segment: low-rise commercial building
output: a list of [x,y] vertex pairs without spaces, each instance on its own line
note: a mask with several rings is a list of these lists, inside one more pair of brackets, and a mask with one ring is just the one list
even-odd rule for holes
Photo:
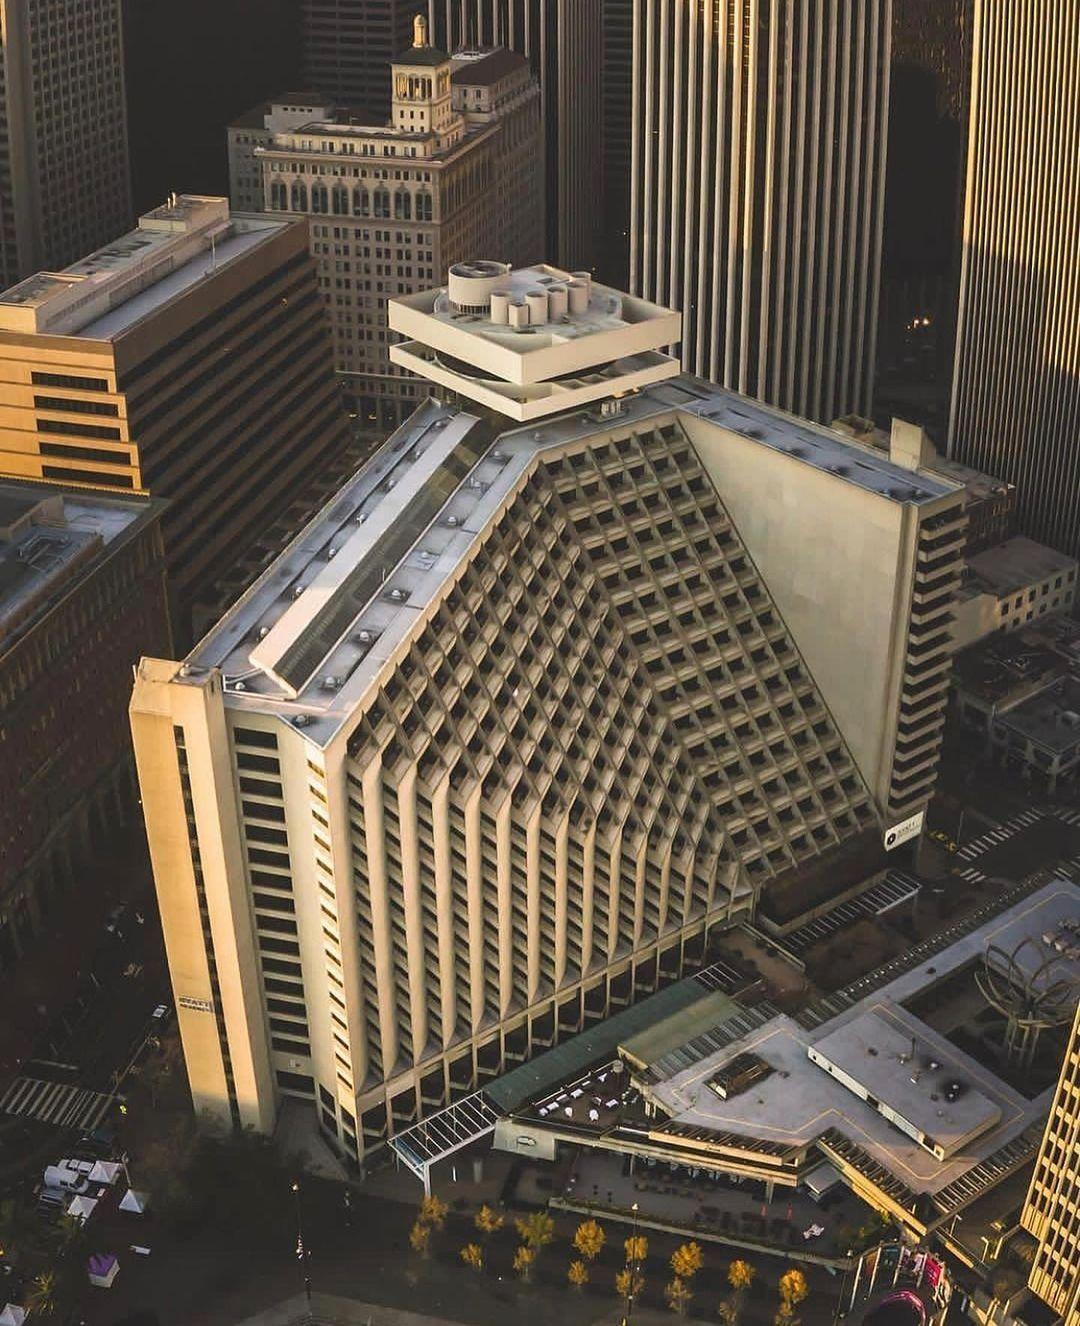
[[1080,626],[1069,618],[1049,616],[1015,632],[999,633],[963,652],[955,659],[953,697],[955,711],[962,724],[983,737],[986,755],[1030,775],[1053,793],[1063,779],[1071,779],[1080,765]]
[[524,57],[506,49],[462,50],[450,56],[428,44],[424,20],[418,20],[415,43],[392,63],[391,121],[377,124],[351,108],[320,105],[313,99],[288,94],[242,117],[229,129],[230,191],[234,206],[311,217],[311,244],[332,329],[334,361],[364,421],[399,424],[427,394],[428,386],[390,360],[386,305],[394,296],[430,287],[444,270],[478,252],[491,252],[518,267],[542,255],[544,227],[543,135],[538,86]]
[[109,825],[129,811],[134,801],[130,737],[126,716],[133,665],[151,641],[170,645],[161,528],[162,503],[48,486],[0,482],[0,973],[10,968],[77,877],[95,842],[103,841]]
[[332,370],[325,313],[308,250],[306,222],[230,214],[226,199],[182,195],[142,217],[137,228],[61,272],[40,272],[0,294],[0,476],[169,498],[162,524],[180,635],[193,600],[286,502],[297,479],[343,443],[348,424]]
[[993,633],[1014,631],[1047,614],[1068,614],[1076,601],[1078,563],[1075,559],[1022,536],[1016,536],[998,545],[968,556],[963,584],[957,597],[954,628],[955,649],[961,650]]

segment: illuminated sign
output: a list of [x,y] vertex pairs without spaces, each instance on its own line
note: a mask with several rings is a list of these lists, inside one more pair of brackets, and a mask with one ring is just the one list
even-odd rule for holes
[[924,826],[925,811],[920,811],[915,815],[886,830],[884,837],[884,846],[886,850],[891,850],[920,835]]

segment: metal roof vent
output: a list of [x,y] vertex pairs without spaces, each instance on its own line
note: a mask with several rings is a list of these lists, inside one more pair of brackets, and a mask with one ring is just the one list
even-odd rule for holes
[[295,727],[300,728],[306,727],[310,721],[309,715],[303,714],[298,714],[292,720]]
[[325,675],[322,680],[322,685],[323,689],[333,691],[339,690],[342,684],[342,679],[335,675]]
[[396,483],[396,479],[393,477],[391,477],[386,480],[384,487],[385,491],[389,491],[393,489]]
[[404,602],[407,598],[407,591],[398,587],[396,587],[391,590],[389,595],[390,599],[396,602]]
[[367,520],[367,512],[358,512],[354,518],[356,524],[361,525]]
[[245,682],[239,680],[233,683],[232,689],[237,692],[242,692],[246,690]]
[[336,554],[338,550],[336,546],[330,545],[327,550],[327,556],[328,560],[333,558]]
[[292,597],[297,600],[303,593],[305,587],[301,584],[297,584],[293,586],[292,593]]
[[357,633],[356,640],[357,643],[363,645],[369,645],[373,641],[372,633],[366,629],[362,629]]
[[491,460],[497,463],[502,463],[507,459],[506,454],[500,450],[496,450],[491,453]]
[[447,516],[447,525],[451,527],[457,527],[460,522],[458,517],[453,515]]

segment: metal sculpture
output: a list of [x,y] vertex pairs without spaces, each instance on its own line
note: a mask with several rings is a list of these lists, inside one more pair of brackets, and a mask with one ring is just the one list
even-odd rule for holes
[[[1078,986],[1072,974],[1055,976],[1054,968],[1064,961],[1065,955],[1056,951],[1044,958],[1043,950],[1035,939],[1027,936],[1009,952],[991,943],[984,952],[981,970],[975,971],[975,980],[986,1001],[1006,1018],[1004,1049],[1007,1062],[1020,1067],[1029,1066],[1034,1059],[1040,1036],[1044,1030],[1071,1021],[1077,1004]],[[1034,967],[1026,968],[1021,958],[1026,947],[1031,947],[1036,959]]]

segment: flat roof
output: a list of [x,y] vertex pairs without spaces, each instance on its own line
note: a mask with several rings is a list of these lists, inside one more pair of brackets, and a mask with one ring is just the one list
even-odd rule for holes
[[99,495],[92,492],[16,482],[0,482],[0,649],[7,648],[36,620],[38,612],[96,561],[97,554],[130,531],[135,524],[161,507],[148,499]]
[[[868,997],[808,1030],[786,1014],[778,1015],[712,1054],[648,1087],[649,1095],[677,1124],[788,1144],[808,1144],[832,1129],[848,1139],[916,1194],[938,1194],[1046,1118],[1053,1095],[1052,1087],[1031,1101],[956,1047],[948,1044],[948,1065],[1001,1113],[997,1121],[953,1155],[941,1161],[891,1125],[879,1112],[809,1060],[810,1046],[826,1043],[875,1009],[893,1009],[983,954],[991,942],[1011,952],[1026,938],[1036,939],[1058,928],[1063,920],[1080,915],[1080,886],[1058,879],[1018,902],[935,954],[932,960],[905,971]],[[726,1062],[747,1051],[759,1055],[777,1071],[730,1101],[721,1101],[705,1084]],[[919,1039],[930,1045],[938,1037],[920,1021]],[[1037,964],[1038,950],[1022,960]]]
[[[947,1157],[1001,1119],[1001,1107],[969,1080],[952,1044],[916,1017],[884,997],[873,1002],[858,1015],[814,1042],[809,1053],[849,1077],[870,1095],[941,1148]],[[949,1083],[958,1083],[962,1093],[951,1102],[946,1098]]]
[[834,434],[695,379],[680,376],[623,399],[618,416],[602,418],[598,409],[579,409],[518,429],[503,419],[429,399],[322,508],[193,649],[183,665],[193,678],[212,666],[223,670],[230,707],[276,713],[286,722],[300,716],[306,737],[325,746],[363,701],[396,647],[406,638],[538,454],[549,448],[667,419],[691,413],[862,486],[891,501],[920,502],[951,490],[931,486],[879,458],[863,466],[864,450]]
[[140,217],[138,226],[57,273],[38,272],[0,294],[0,330],[105,341],[117,338],[151,313],[280,232],[291,222],[262,216],[230,216],[226,198],[182,195]]
[[1004,729],[1052,753],[1060,755],[1080,745],[1080,681],[1070,676],[1063,676],[1031,697],[998,716],[997,721]]
[[453,52],[451,83],[461,86],[491,86],[511,74],[528,68],[528,62],[522,55],[505,47],[483,50],[465,49]]
[[971,556],[968,560],[968,567],[974,577],[992,593],[1003,596],[1076,569],[1078,564],[1075,559],[1048,546],[1022,536],[1016,536],[1001,544]]

